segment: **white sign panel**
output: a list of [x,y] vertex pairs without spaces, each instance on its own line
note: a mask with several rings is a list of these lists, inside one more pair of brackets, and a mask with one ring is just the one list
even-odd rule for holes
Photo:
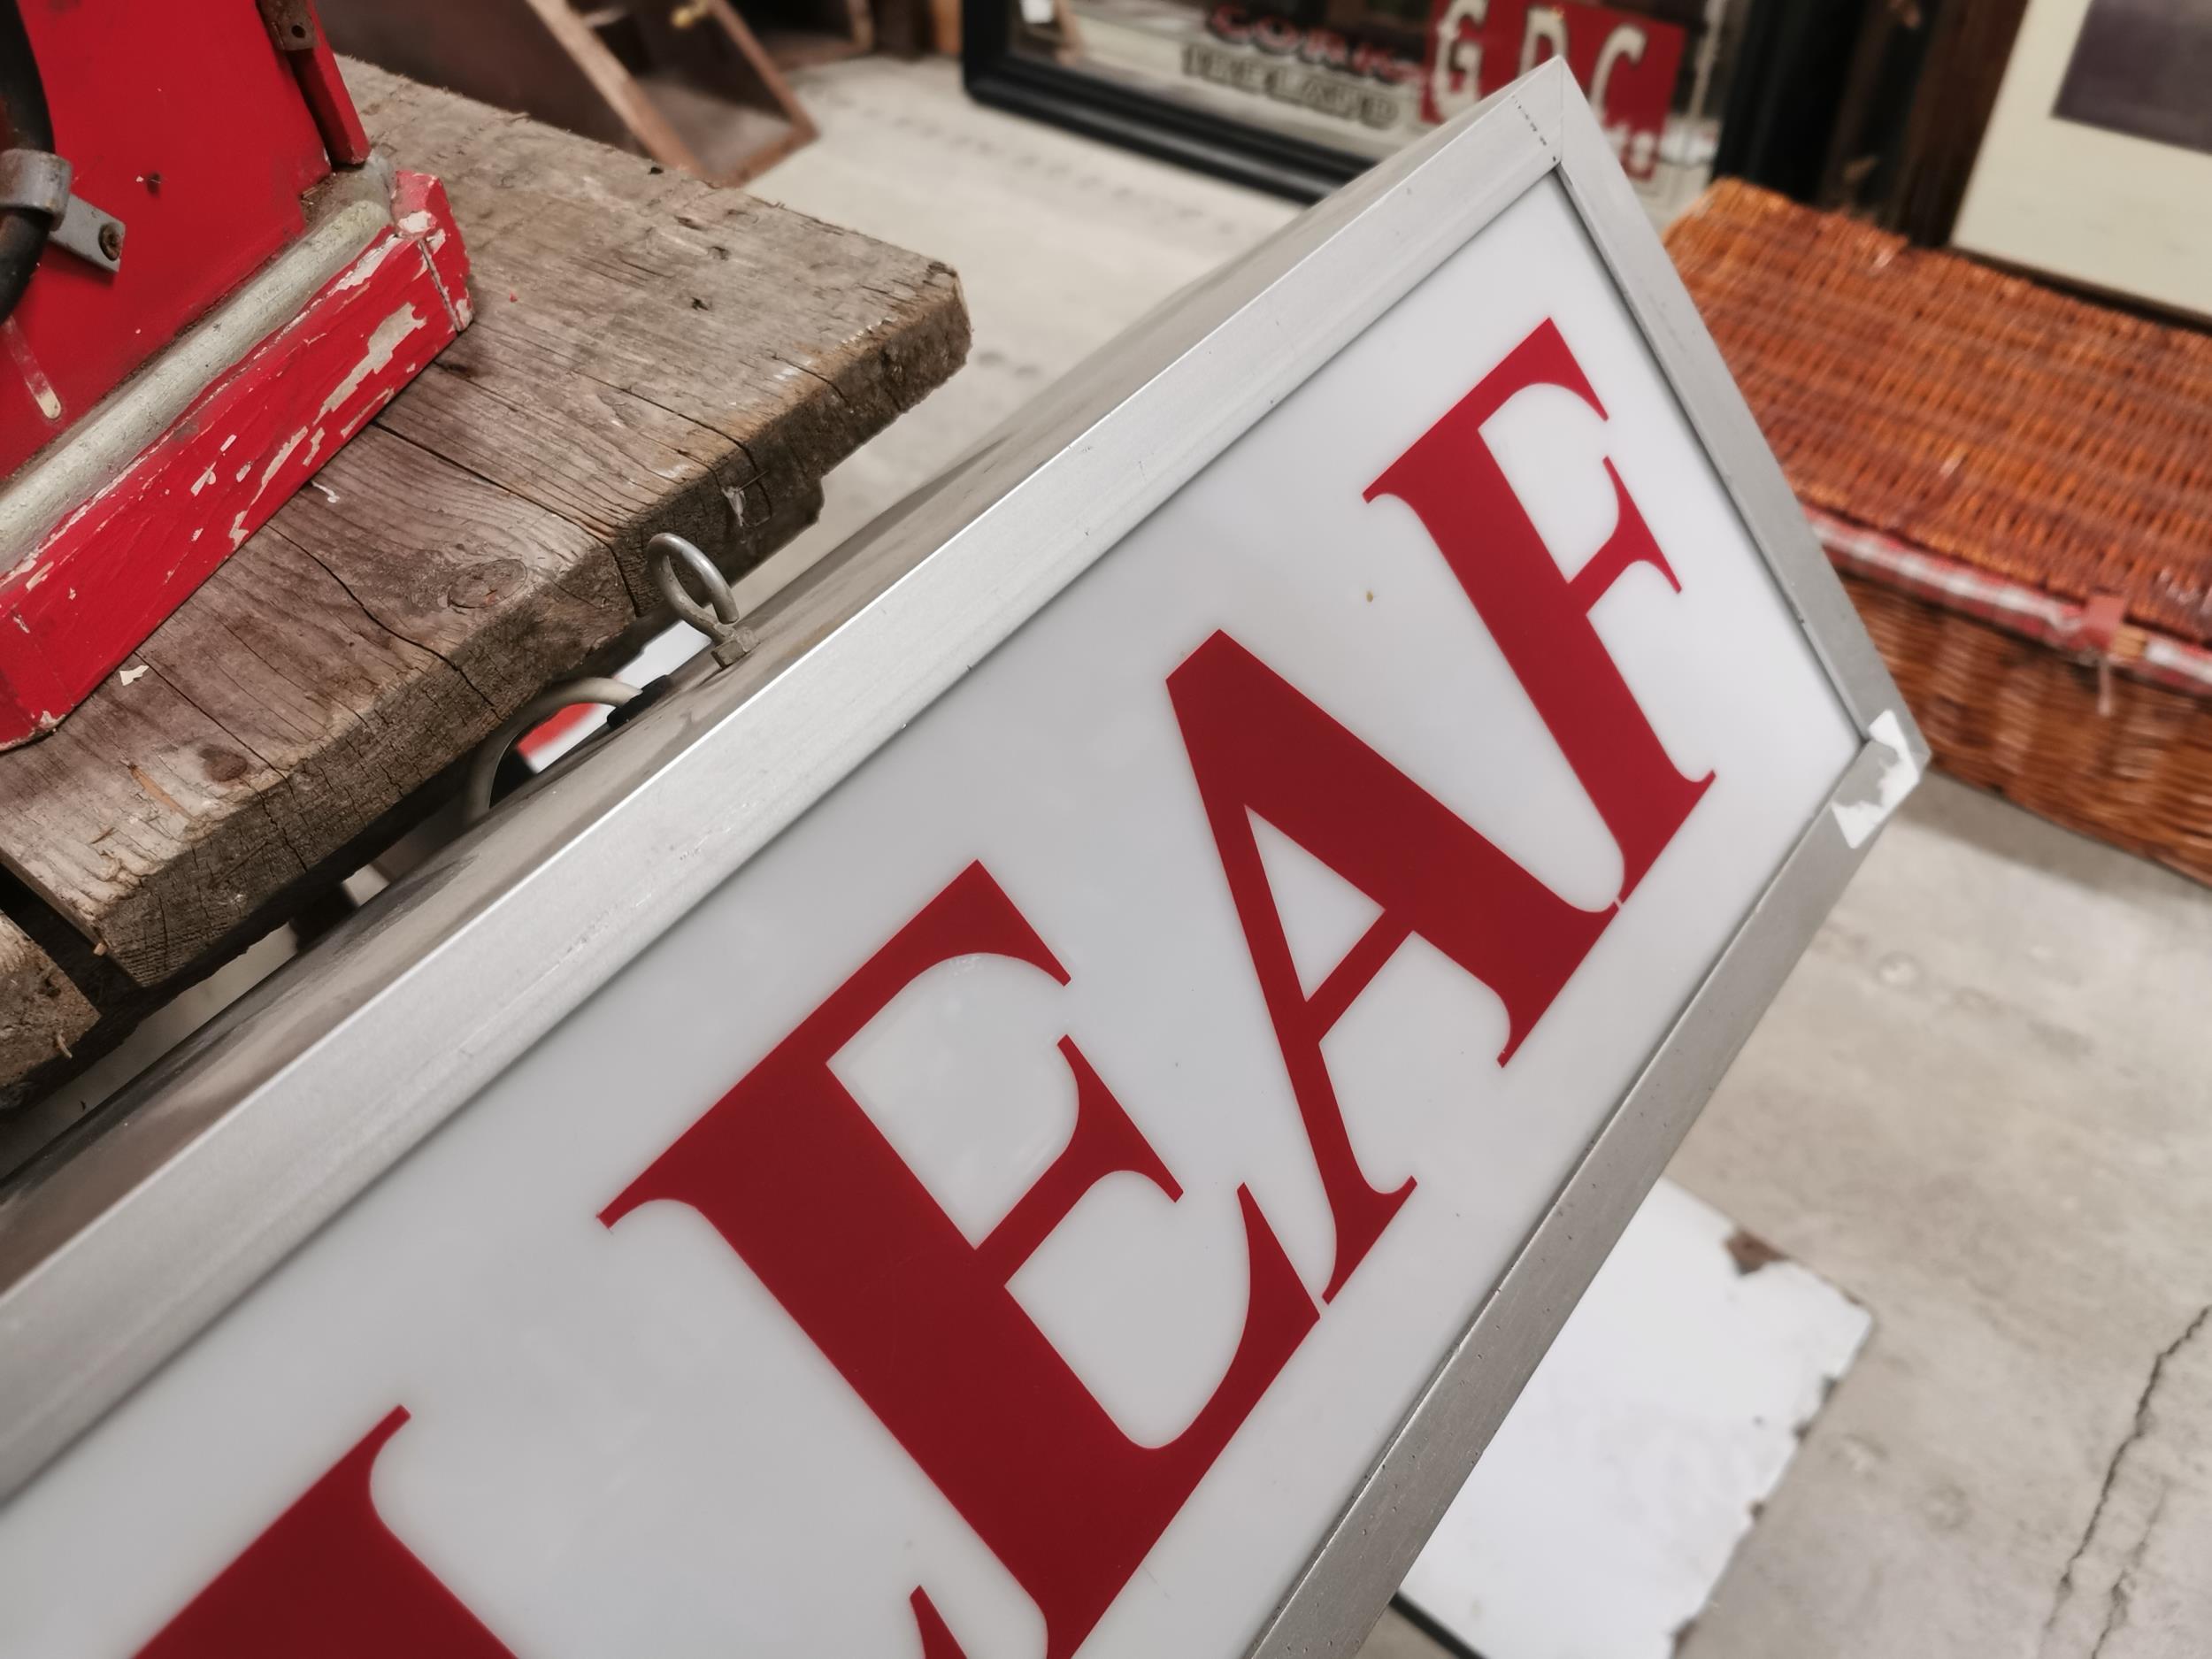
[[[1651,1062],[1680,1037],[1686,1009],[1801,842],[1849,867],[1830,807],[1867,744],[1555,171],[1540,173],[933,702],[261,1280],[0,1509],[0,1651],[56,1655],[890,1655],[979,1659],[1238,1655],[1254,1644]],[[1537,1351],[1566,1308],[1532,1317]]]

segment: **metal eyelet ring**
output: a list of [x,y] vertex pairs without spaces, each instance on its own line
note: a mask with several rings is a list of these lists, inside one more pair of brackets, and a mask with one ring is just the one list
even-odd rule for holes
[[[737,624],[741,616],[730,586],[709,557],[694,542],[675,534],[664,533],[655,535],[648,544],[649,566],[657,588],[676,614],[702,632],[716,637]],[[704,603],[694,595],[685,580],[686,572],[696,578],[706,595]]]
[[583,703],[618,708],[640,696],[640,689],[621,681],[601,676],[580,676],[550,686],[528,701],[479,746],[472,759],[462,795],[464,825],[472,826],[483,820],[493,810],[492,792],[499,765],[511,747],[532,729],[565,709]]
[[[676,615],[710,638],[715,662],[726,668],[739,659],[754,644],[750,631],[741,627],[741,614],[730,585],[708,557],[690,541],[668,532],[655,535],[648,543],[649,571],[657,589]],[[689,579],[695,579],[707,596],[703,603],[692,592]]]

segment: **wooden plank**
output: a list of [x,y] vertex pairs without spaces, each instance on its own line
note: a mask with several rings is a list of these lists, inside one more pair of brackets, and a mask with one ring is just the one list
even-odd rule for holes
[[88,503],[47,496],[45,509],[63,515],[50,530],[35,528],[38,500],[18,506],[14,491],[0,496],[0,523],[27,544],[22,559],[0,580],[0,744],[12,747],[50,729],[314,472],[321,461],[384,406],[457,333],[464,271],[443,192],[411,173],[401,181],[409,204],[394,211],[406,224],[388,226],[309,299],[302,311],[208,386]]
[[814,135],[814,127],[781,73],[726,0],[700,0],[687,22],[672,22],[666,4],[596,7],[587,16],[567,0],[488,0],[459,9],[444,0],[324,0],[324,24],[339,48],[392,71],[627,149],[726,185],[742,182]]
[[[484,101],[618,147],[662,149],[674,142],[674,134],[570,0],[472,0],[465,5],[395,4],[390,0],[333,0],[318,7],[324,27],[338,51],[431,84],[465,88]],[[347,75],[358,100],[365,83],[349,63]]]
[[473,326],[259,532],[55,733],[0,758],[0,858],[142,986],[156,983],[248,940],[327,886],[410,813],[409,799],[538,688],[617,645],[638,619],[644,542],[662,529],[690,535],[734,571],[758,560],[815,516],[822,472],[945,379],[964,357],[968,327],[956,279],[943,265],[364,65],[346,71],[370,130],[411,166],[444,177],[472,260]]
[[67,1055],[72,1045],[92,1027],[98,1017],[90,1003],[42,949],[4,917],[0,917],[0,1079],[12,1079]]
[[717,183],[739,185],[816,136],[816,128],[780,69],[727,0],[694,0],[692,21],[680,23],[673,13],[650,4],[634,7],[630,16],[649,64],[638,81],[681,136],[689,156],[676,160]]

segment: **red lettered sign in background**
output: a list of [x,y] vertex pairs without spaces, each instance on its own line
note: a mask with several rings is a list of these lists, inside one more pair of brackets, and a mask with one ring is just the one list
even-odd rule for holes
[[1422,115],[1431,123],[1444,120],[1546,60],[1563,54],[1632,178],[1649,178],[1656,167],[1659,142],[1671,104],[1686,36],[1679,27],[1647,17],[1573,0],[1435,0],[1430,20],[1422,95]]

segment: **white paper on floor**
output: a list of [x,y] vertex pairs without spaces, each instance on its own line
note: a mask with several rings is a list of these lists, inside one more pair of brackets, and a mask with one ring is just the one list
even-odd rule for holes
[[1664,1180],[1647,1198],[1407,1578],[1401,1594],[1437,1626],[1486,1659],[1671,1659],[1678,1632],[1701,1610],[1763,1500],[1778,1484],[1804,1432],[1870,1331],[1870,1315],[1824,1279],[1743,1235],[1726,1217]]

